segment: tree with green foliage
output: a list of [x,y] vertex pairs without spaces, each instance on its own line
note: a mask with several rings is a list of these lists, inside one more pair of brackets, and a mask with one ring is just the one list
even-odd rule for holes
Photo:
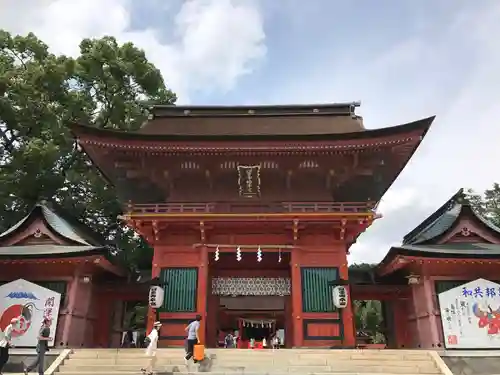
[[97,39],[84,39],[80,44],[80,54],[75,58],[50,53],[48,46],[31,33],[26,36],[13,36],[0,29],[0,230],[4,230],[16,223],[40,199],[54,200],[86,224],[112,241],[123,250],[127,261],[141,263],[141,258],[147,265],[147,256],[143,257],[145,244],[116,220],[122,210],[113,188],[104,181],[86,157],[76,150],[75,143],[68,129],[68,124],[77,122],[103,129],[136,130],[147,118],[147,104],[174,104],[177,97],[166,87],[159,70],[147,60],[144,52],[130,43],[121,45],[112,37]]
[[492,188],[485,190],[483,194],[479,194],[470,189],[467,192],[467,198],[475,210],[485,218],[495,225],[500,227],[500,184],[494,182]]
[[[384,335],[380,332],[383,324],[383,318],[382,305],[381,301],[373,300],[355,300],[353,303],[355,323],[357,332],[367,335],[375,343],[380,343],[384,341]],[[377,264],[361,263],[349,265],[349,270],[353,271],[372,272]]]

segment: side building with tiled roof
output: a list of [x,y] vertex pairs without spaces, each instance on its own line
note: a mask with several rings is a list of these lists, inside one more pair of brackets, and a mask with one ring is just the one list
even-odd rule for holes
[[[500,229],[474,209],[463,190],[461,189],[443,205],[404,237],[401,245],[392,247],[374,271],[376,280],[397,280],[401,287],[407,289],[406,300],[397,300],[392,302],[401,309],[399,322],[398,331],[406,337],[405,346],[425,348],[459,347],[453,343],[460,341],[461,334],[466,340],[466,328],[460,328],[460,333],[449,335],[444,327],[452,324],[453,316],[448,317],[440,316],[446,308],[439,303],[439,295],[458,287],[463,288],[468,282],[484,280],[494,285],[500,278],[498,271],[500,267]],[[476,295],[474,301],[466,301],[466,295],[458,298],[460,307],[466,306],[470,303],[486,303],[494,309],[500,308],[500,301],[480,301]],[[465,318],[466,311],[460,311],[458,315],[464,315],[463,319],[476,319],[472,312],[472,317]],[[465,320],[461,324],[465,326]]]
[[[123,312],[123,306],[128,299],[146,300],[148,286],[130,282],[131,278],[128,271],[119,260],[119,250],[100,235],[54,203],[43,202],[34,206],[30,212],[17,223],[0,235],[0,332],[4,329],[3,325],[16,315],[16,306],[24,306],[21,310],[24,315],[25,307],[31,305],[30,324],[24,338],[20,338],[17,347],[29,347],[34,345],[27,339],[30,329],[37,330],[40,325],[42,316],[36,312],[43,310],[43,316],[49,314],[54,322],[51,333],[55,338],[52,344],[56,347],[106,347],[119,345],[122,330],[120,316]],[[29,288],[43,290],[38,287],[60,294],[60,304],[47,311],[41,297],[35,294],[34,302],[9,298],[13,292],[23,292],[16,295],[33,295]],[[116,316],[116,322],[111,320],[110,316]]]

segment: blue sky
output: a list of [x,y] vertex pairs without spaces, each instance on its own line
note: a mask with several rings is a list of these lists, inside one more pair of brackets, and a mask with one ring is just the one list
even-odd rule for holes
[[[355,80],[353,66],[362,70],[365,63],[384,55],[391,48],[396,48],[401,41],[411,39],[414,35],[424,33],[431,35],[440,32],[432,24],[425,26],[424,21],[446,22],[449,17],[438,10],[434,13],[430,1],[423,1],[427,6],[409,6],[410,2],[396,2],[389,0],[373,2],[359,1],[316,1],[310,8],[304,7],[304,1],[289,1],[285,7],[263,5],[267,53],[265,59],[255,65],[255,69],[252,74],[241,77],[234,91],[210,93],[198,92],[193,94],[192,102],[211,103],[280,103],[287,102],[293,98],[281,97],[283,87],[300,86],[310,77],[314,83],[318,79],[332,80],[332,85],[329,92],[309,93],[314,101],[343,101],[363,98],[349,96],[342,90],[336,90],[336,86],[342,87],[346,78]],[[456,66],[459,75],[462,67]]]
[[500,117],[500,2],[496,0],[376,0],[311,0],[307,1],[291,0],[106,0],[105,4],[100,0],[1,0],[0,27],[15,33],[34,32],[56,52],[76,55],[81,38],[114,35],[120,42],[132,41],[145,50],[149,59],[160,68],[169,86],[179,94],[180,103],[203,104],[246,104],[317,103],[361,100],[360,112],[367,128],[397,125],[437,114],[434,125],[411,162],[382,201],[380,209],[384,216],[366,232],[352,250],[351,261],[378,262],[391,246],[460,188],[469,187],[482,191],[500,178],[498,171],[500,128],[496,123]]
[[[458,12],[466,12],[468,2],[457,0],[425,0],[416,2],[384,0],[370,2],[365,0],[337,1],[322,0],[307,2],[295,0],[277,2],[245,2],[256,4],[262,16],[266,53],[262,59],[248,63],[252,70],[239,78],[231,90],[218,90],[208,86],[190,91],[189,102],[206,104],[277,103],[287,102],[293,98],[282,97],[283,87],[300,86],[311,77],[314,85],[319,78],[332,82],[331,88],[326,92],[322,90],[316,94],[308,93],[316,101],[339,101],[361,99],[350,97],[343,87],[346,81],[352,80],[356,86],[364,84],[356,79],[356,68],[362,74],[373,61],[383,58],[388,52],[416,39],[430,41],[429,53],[422,56],[425,64],[436,64],[440,62],[431,61],[434,47],[445,37],[455,43],[462,43],[458,30],[450,31],[449,26],[454,22]],[[158,0],[133,5],[131,29],[140,30],[149,27],[157,28],[159,39],[166,43],[175,43],[177,37],[173,29],[164,25],[173,23],[184,1],[175,0],[158,12]],[[452,51],[447,57],[461,59],[459,64],[447,65],[446,72],[432,72],[432,78],[437,83],[445,81],[443,95],[449,95],[454,91],[453,83],[459,84],[461,76],[467,75],[473,56],[467,56],[465,48]],[[398,90],[404,89],[408,80],[417,79],[425,70],[416,71],[415,65],[406,67],[408,76],[403,82],[397,82]],[[379,73],[387,77],[392,72],[388,69]]]

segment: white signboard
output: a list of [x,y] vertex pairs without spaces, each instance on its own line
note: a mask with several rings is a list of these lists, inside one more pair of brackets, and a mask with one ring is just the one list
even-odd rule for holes
[[447,349],[485,349],[500,348],[500,285],[496,283],[483,279],[478,279],[441,293],[438,295],[444,338],[444,344]]
[[[61,294],[22,279],[17,280],[0,286],[0,334],[3,338],[3,332],[10,323],[13,318],[19,318],[18,323],[16,323],[12,334],[13,340],[13,345],[17,347],[35,347],[37,344],[37,339],[44,317],[51,318],[50,337],[54,339],[57,326]],[[54,346],[54,340],[49,342],[49,346]]]

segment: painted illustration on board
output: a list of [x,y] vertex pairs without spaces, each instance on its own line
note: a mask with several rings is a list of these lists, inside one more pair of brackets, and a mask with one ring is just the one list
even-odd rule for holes
[[38,332],[44,318],[48,318],[52,321],[51,330],[51,337],[54,337],[58,318],[61,294],[22,279],[17,280],[0,286],[0,336],[14,318],[18,319],[17,323],[14,325],[12,334],[14,346],[21,347],[35,347],[37,343]]
[[480,303],[474,303],[472,309],[474,314],[478,319],[478,327],[480,328],[487,329],[488,335],[498,335],[500,332],[500,308],[493,310],[489,304],[486,309],[481,308]]
[[500,348],[500,284],[484,279],[478,279],[444,292],[438,295],[444,338],[446,348],[467,349]]

